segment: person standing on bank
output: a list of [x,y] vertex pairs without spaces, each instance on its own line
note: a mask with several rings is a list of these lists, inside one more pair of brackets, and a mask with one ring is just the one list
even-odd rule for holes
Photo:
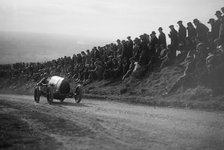
[[170,25],[169,28],[170,28],[170,32],[169,36],[171,40],[171,56],[172,58],[170,59],[174,60],[176,57],[176,51],[178,47],[178,33],[175,29],[173,25]]
[[185,45],[186,35],[186,28],[182,23],[182,21],[178,21],[177,24],[179,25],[178,36],[178,40],[179,44],[181,44]]
[[196,27],[197,35],[196,37],[198,41],[203,43],[208,44],[208,40],[207,36],[209,31],[208,27],[202,23],[197,19],[194,19],[193,22],[194,23]]
[[159,33],[158,42],[161,47],[161,45],[165,46],[165,49],[167,47],[166,38],[166,36],[163,31],[162,27],[159,27],[158,29]]

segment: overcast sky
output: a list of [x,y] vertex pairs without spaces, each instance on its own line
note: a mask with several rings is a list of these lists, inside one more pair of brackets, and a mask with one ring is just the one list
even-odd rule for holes
[[197,18],[207,24],[208,19],[214,16],[215,11],[224,6],[224,0],[0,0],[0,31],[19,31],[30,32],[53,33],[71,34],[77,36],[95,37],[114,40],[114,41],[118,38],[125,38],[129,35],[135,37],[143,33],[149,33],[153,30],[157,31],[158,27],[162,26],[167,33],[168,29],[168,25],[173,24],[177,27],[176,22],[179,20],[183,20],[185,24],[195,18]]

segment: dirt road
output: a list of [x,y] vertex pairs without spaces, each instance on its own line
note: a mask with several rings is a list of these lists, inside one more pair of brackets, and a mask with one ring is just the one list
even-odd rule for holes
[[48,104],[45,98],[41,98],[40,104],[35,103],[32,96],[18,95],[0,95],[0,148],[9,149],[84,149],[99,150],[108,149],[121,150],[130,149],[175,150],[186,149],[209,150],[218,149],[223,150],[224,146],[224,112],[209,112],[184,109],[164,108],[153,107],[106,101],[89,100],[85,99],[79,104],[75,104],[72,99],[67,99],[62,103],[56,101],[51,105]]

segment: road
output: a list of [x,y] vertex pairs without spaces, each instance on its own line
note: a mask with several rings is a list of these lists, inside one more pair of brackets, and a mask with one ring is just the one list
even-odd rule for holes
[[[155,107],[99,100],[83,99],[80,104],[76,104],[73,99],[67,99],[62,103],[56,101],[51,105],[48,104],[46,98],[41,98],[40,103],[34,103],[33,96],[19,95],[0,95],[0,118],[1,124],[0,133],[5,135],[0,137],[0,148],[10,149],[73,149],[82,150],[86,149],[97,150],[137,150],[141,149],[150,150],[148,149],[157,150],[214,150],[224,150],[224,112],[212,112],[186,109],[164,108]],[[21,120],[26,123],[18,129],[14,130],[15,122],[18,124]],[[14,117],[10,123],[10,118],[6,116]],[[9,132],[12,137],[7,139]],[[7,132],[3,131],[7,128]],[[15,136],[13,135],[16,130]],[[16,121],[18,118],[20,121]],[[25,135],[20,135],[22,133]]]

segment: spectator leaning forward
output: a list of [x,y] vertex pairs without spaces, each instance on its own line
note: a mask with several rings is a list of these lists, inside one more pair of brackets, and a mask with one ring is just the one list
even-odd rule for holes
[[198,42],[202,42],[203,43],[208,44],[208,40],[207,36],[209,31],[208,27],[202,23],[197,19],[194,19],[193,22],[195,24],[197,33],[196,39],[197,37]]

